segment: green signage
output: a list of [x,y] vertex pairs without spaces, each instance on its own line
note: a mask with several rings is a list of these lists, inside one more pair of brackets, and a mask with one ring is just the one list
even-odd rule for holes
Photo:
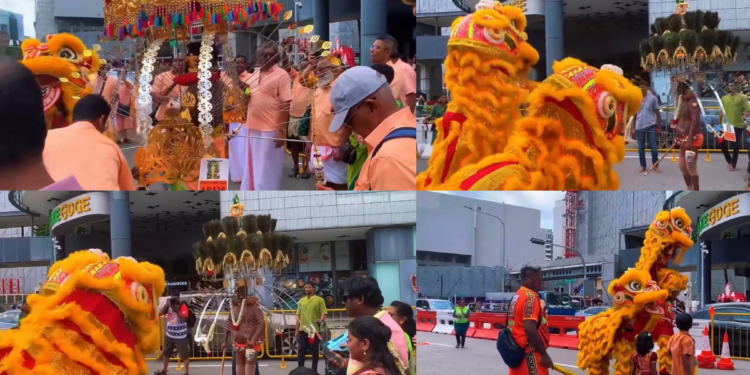
[[573,283],[577,280],[573,279],[565,279],[564,282],[567,283]]
[[693,238],[694,241],[697,240],[697,236],[707,227],[709,226],[709,213],[707,210],[700,218],[698,222],[697,229],[697,230],[693,232],[696,238]]
[[57,222],[61,221],[60,216],[60,207],[55,207],[57,208],[54,208],[50,215],[50,220],[49,227],[52,228]]

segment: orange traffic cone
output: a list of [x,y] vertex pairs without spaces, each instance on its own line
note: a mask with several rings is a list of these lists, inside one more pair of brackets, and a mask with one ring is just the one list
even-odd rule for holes
[[717,364],[718,369],[727,370],[734,370],[734,365],[730,357],[730,352],[727,333],[725,333],[723,340],[721,356]]
[[712,352],[710,343],[710,339],[708,335],[708,327],[706,326],[703,331],[702,345],[701,352],[697,357],[698,363],[698,367],[706,369],[711,369],[715,368],[715,364],[716,358]]

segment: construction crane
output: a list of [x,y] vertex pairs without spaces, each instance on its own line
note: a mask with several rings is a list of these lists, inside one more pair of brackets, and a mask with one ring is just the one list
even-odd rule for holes
[[565,247],[564,258],[570,258],[578,256],[573,252],[568,249],[576,249],[576,233],[577,211],[584,208],[585,206],[582,200],[580,200],[576,191],[566,191],[565,196],[565,212],[564,216],[565,220],[564,226],[565,234]]

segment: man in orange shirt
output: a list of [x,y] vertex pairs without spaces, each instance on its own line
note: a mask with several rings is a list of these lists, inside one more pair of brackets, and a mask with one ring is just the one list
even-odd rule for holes
[[[280,190],[283,170],[283,161],[285,154],[283,147],[285,142],[290,106],[292,99],[292,81],[288,73],[278,65],[281,58],[280,47],[273,42],[268,42],[263,46],[260,61],[260,69],[256,69],[246,82],[251,89],[251,97],[248,106],[246,127],[248,131],[247,145],[248,159],[244,168],[241,190]],[[277,138],[272,140],[267,138]]]
[[508,311],[508,324],[516,344],[526,349],[526,360],[518,367],[509,369],[509,375],[548,375],[553,363],[547,352],[549,344],[549,332],[545,305],[538,293],[542,286],[541,268],[526,265],[521,270],[521,286],[512,299]]
[[349,127],[356,134],[363,137],[368,151],[368,157],[361,170],[355,190],[416,190],[416,118],[408,108],[400,109],[384,76],[380,73],[368,67],[354,67],[346,71],[339,77],[331,90],[330,98],[334,115],[328,132],[335,133],[343,126]]
[[413,114],[415,113],[416,99],[416,73],[409,65],[404,63],[411,71],[405,69],[402,65],[397,63],[400,62],[398,48],[398,42],[391,35],[385,35],[377,38],[370,49],[371,61],[378,64],[388,64],[394,68],[394,78],[390,85],[395,99],[400,101],[404,107],[410,108]]
[[[282,64],[287,70],[293,80],[292,93],[293,98],[291,103],[290,112],[290,118],[288,127],[287,138],[294,140],[306,139],[305,136],[299,136],[299,125],[312,102],[314,93],[314,89],[308,88],[304,81],[303,73],[308,68],[309,64],[307,60],[301,60],[299,66],[299,71],[295,69],[290,62],[286,61]],[[305,170],[300,176],[299,171],[299,155],[305,148],[303,142],[289,141],[287,146],[292,156],[294,166],[289,176],[295,179],[298,175],[303,179],[308,179],[312,176]]]
[[[320,153],[325,175],[327,181],[326,186],[336,190],[348,190],[347,177],[348,165],[342,161],[339,149],[344,143],[349,141],[349,137],[352,132],[351,128],[341,127],[334,131],[330,130],[332,121],[335,115],[331,101],[331,90],[344,68],[335,66],[328,59],[320,59],[316,66],[317,83],[314,93],[314,104],[311,121],[311,129],[310,134],[311,140]],[[306,151],[312,161],[314,149],[309,143]]]
[[100,95],[88,95],[79,100],[74,108],[73,117],[73,124],[67,127],[48,131],[43,156],[45,165],[52,178],[56,180],[74,175],[84,190],[106,190],[110,191],[127,190],[135,190],[135,184],[128,164],[118,145],[102,134],[107,120],[110,115],[110,106]]

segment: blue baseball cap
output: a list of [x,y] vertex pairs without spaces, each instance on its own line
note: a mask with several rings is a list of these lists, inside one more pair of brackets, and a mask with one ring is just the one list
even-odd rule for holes
[[342,127],[350,109],[363,101],[386,85],[388,85],[388,82],[384,75],[368,67],[357,66],[349,69],[339,76],[331,89],[330,96],[332,108],[335,113],[334,117],[329,128],[329,132],[336,132]]

